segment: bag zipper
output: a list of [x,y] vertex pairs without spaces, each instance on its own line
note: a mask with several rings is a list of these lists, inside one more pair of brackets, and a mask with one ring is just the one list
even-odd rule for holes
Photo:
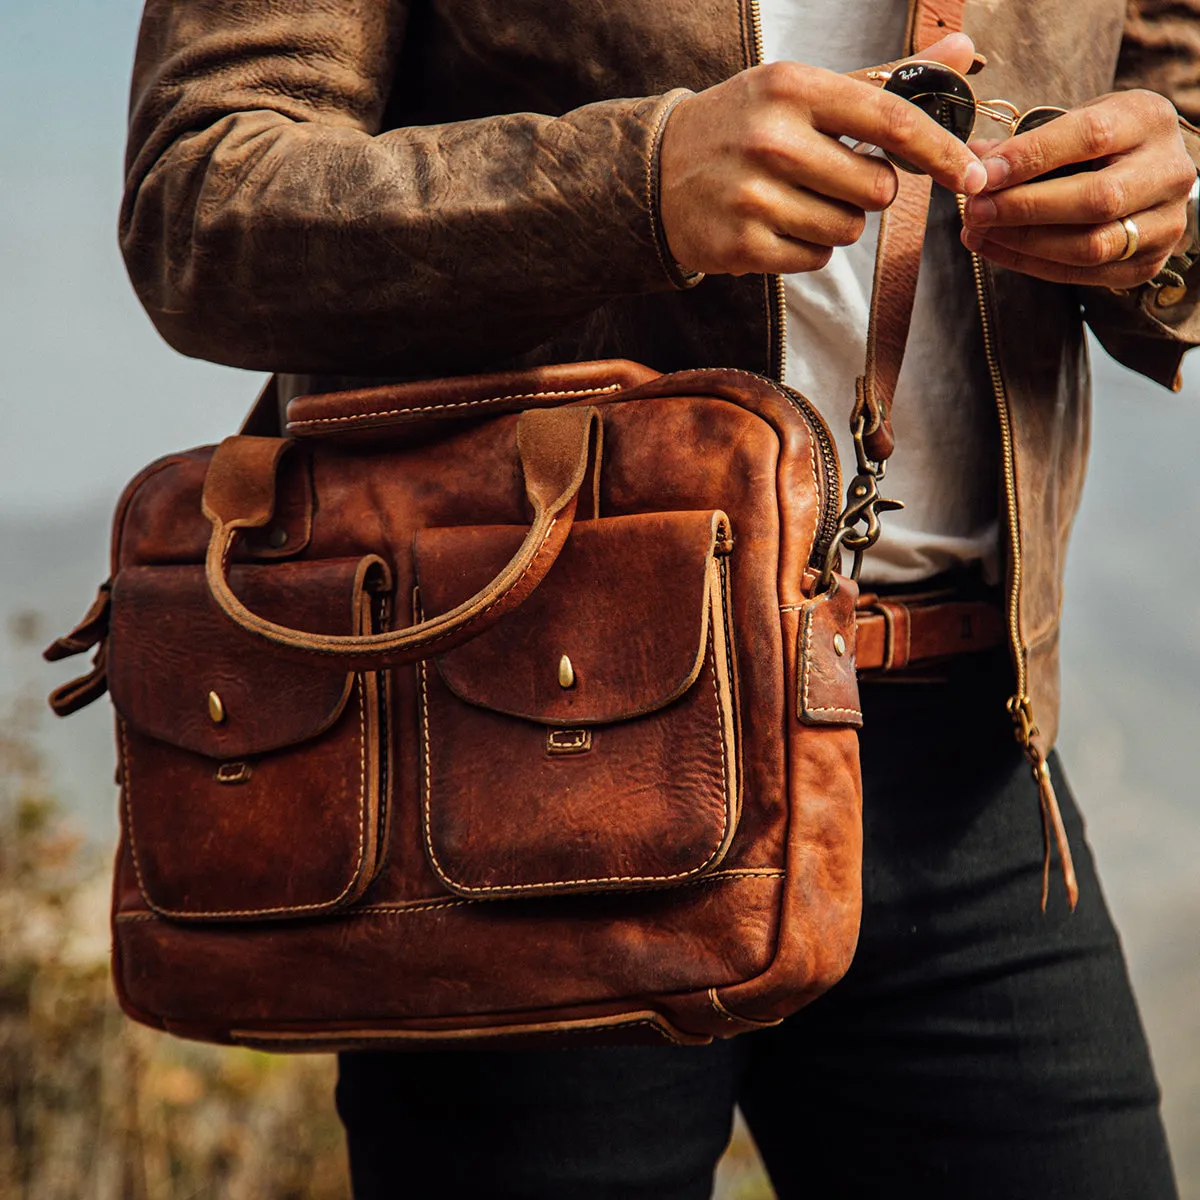
[[[1023,573],[1012,420],[1006,385],[999,362],[994,329],[995,298],[990,274],[979,254],[969,252],[978,302],[986,362],[999,419],[1009,553],[1007,618],[1010,652],[1016,671],[1016,692],[1007,700],[1007,710],[1013,722],[1014,735],[1029,762],[1038,787],[1045,843],[1043,870],[1042,909],[1047,906],[1051,832],[1056,842],[1070,906],[1073,910],[1079,894],[1071,854],[1028,689],[1028,652],[1020,633],[1020,601]],[[960,217],[965,214],[965,197],[957,197]]]
[[810,564],[818,569],[823,566],[829,547],[838,529],[842,488],[839,462],[833,438],[827,423],[815,406],[800,392],[776,380],[767,379],[806,419],[815,436],[818,452],[817,459],[820,478],[820,508],[817,528]]

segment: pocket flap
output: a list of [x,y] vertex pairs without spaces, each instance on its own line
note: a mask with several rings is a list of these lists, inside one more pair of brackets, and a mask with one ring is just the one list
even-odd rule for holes
[[[132,728],[155,739],[219,760],[239,759],[307,740],[329,728],[344,710],[355,678],[339,666],[282,656],[267,644],[241,630],[219,610],[209,594],[202,566],[126,566],[113,583],[108,685],[116,709]],[[358,633],[369,627],[368,593],[388,585],[387,567],[376,555],[359,558],[232,567],[232,588],[254,613],[312,632],[336,634]]]
[[[730,545],[729,520],[721,511],[638,514],[576,523],[556,563],[526,601],[493,628],[435,660],[444,683],[460,699],[483,708],[549,725],[573,727],[620,721],[660,709],[686,692],[702,669],[708,639],[710,562]],[[416,537],[415,554],[422,615],[438,615],[455,607],[488,583],[512,557],[526,532],[514,526],[423,529]]]

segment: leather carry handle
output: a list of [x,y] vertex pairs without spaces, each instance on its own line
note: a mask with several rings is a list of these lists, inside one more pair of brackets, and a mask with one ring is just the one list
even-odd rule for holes
[[573,523],[579,492],[602,429],[599,411],[592,405],[525,410],[518,419],[517,447],[534,520],[513,558],[486,587],[452,610],[402,629],[358,636],[309,633],[272,622],[246,609],[228,584],[229,557],[238,530],[264,526],[270,519],[274,508],[276,472],[282,456],[293,443],[284,439],[238,436],[225,439],[215,450],[205,480],[201,508],[213,527],[205,563],[207,583],[218,606],[236,625],[282,649],[329,658],[349,669],[378,669],[410,662],[448,650],[485,631],[524,601],[543,579],[561,551]]

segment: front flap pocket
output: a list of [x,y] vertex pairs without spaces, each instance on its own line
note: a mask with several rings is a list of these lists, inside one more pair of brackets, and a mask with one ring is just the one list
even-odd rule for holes
[[[364,890],[376,870],[385,810],[380,788],[388,754],[381,740],[386,693],[382,677],[279,654],[230,622],[212,603],[201,566],[141,566],[122,569],[113,585],[109,683],[117,714],[124,825],[143,897],[159,914],[183,920],[230,920],[312,915],[348,904]],[[350,634],[372,631],[390,580],[381,559],[367,558],[233,567],[233,590],[256,611],[316,633]]]
[[[576,523],[556,563],[525,603],[487,632],[419,668],[422,707],[424,827],[428,856],[443,884],[457,893],[494,897],[668,886],[701,876],[723,859],[736,825],[738,797],[737,723],[727,573],[731,540],[727,517],[721,512],[680,512],[615,517]],[[525,531],[507,526],[422,530],[415,541],[421,615],[444,613],[469,597],[510,559]]]

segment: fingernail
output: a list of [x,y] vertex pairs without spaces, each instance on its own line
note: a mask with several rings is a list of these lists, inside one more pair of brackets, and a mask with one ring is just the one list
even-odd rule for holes
[[993,201],[983,196],[974,196],[968,199],[965,208],[965,215],[970,224],[983,225],[992,223],[996,216],[996,207]]
[[983,233],[977,230],[969,229],[963,229],[961,239],[964,245],[971,251],[978,251],[985,241]]
[[972,196],[980,192],[988,184],[989,176],[982,163],[975,161],[968,166],[964,179],[964,190],[967,195]]
[[1006,159],[998,157],[991,157],[983,160],[982,164],[986,173],[986,187],[993,188],[1003,185],[1011,173],[1011,166]]

